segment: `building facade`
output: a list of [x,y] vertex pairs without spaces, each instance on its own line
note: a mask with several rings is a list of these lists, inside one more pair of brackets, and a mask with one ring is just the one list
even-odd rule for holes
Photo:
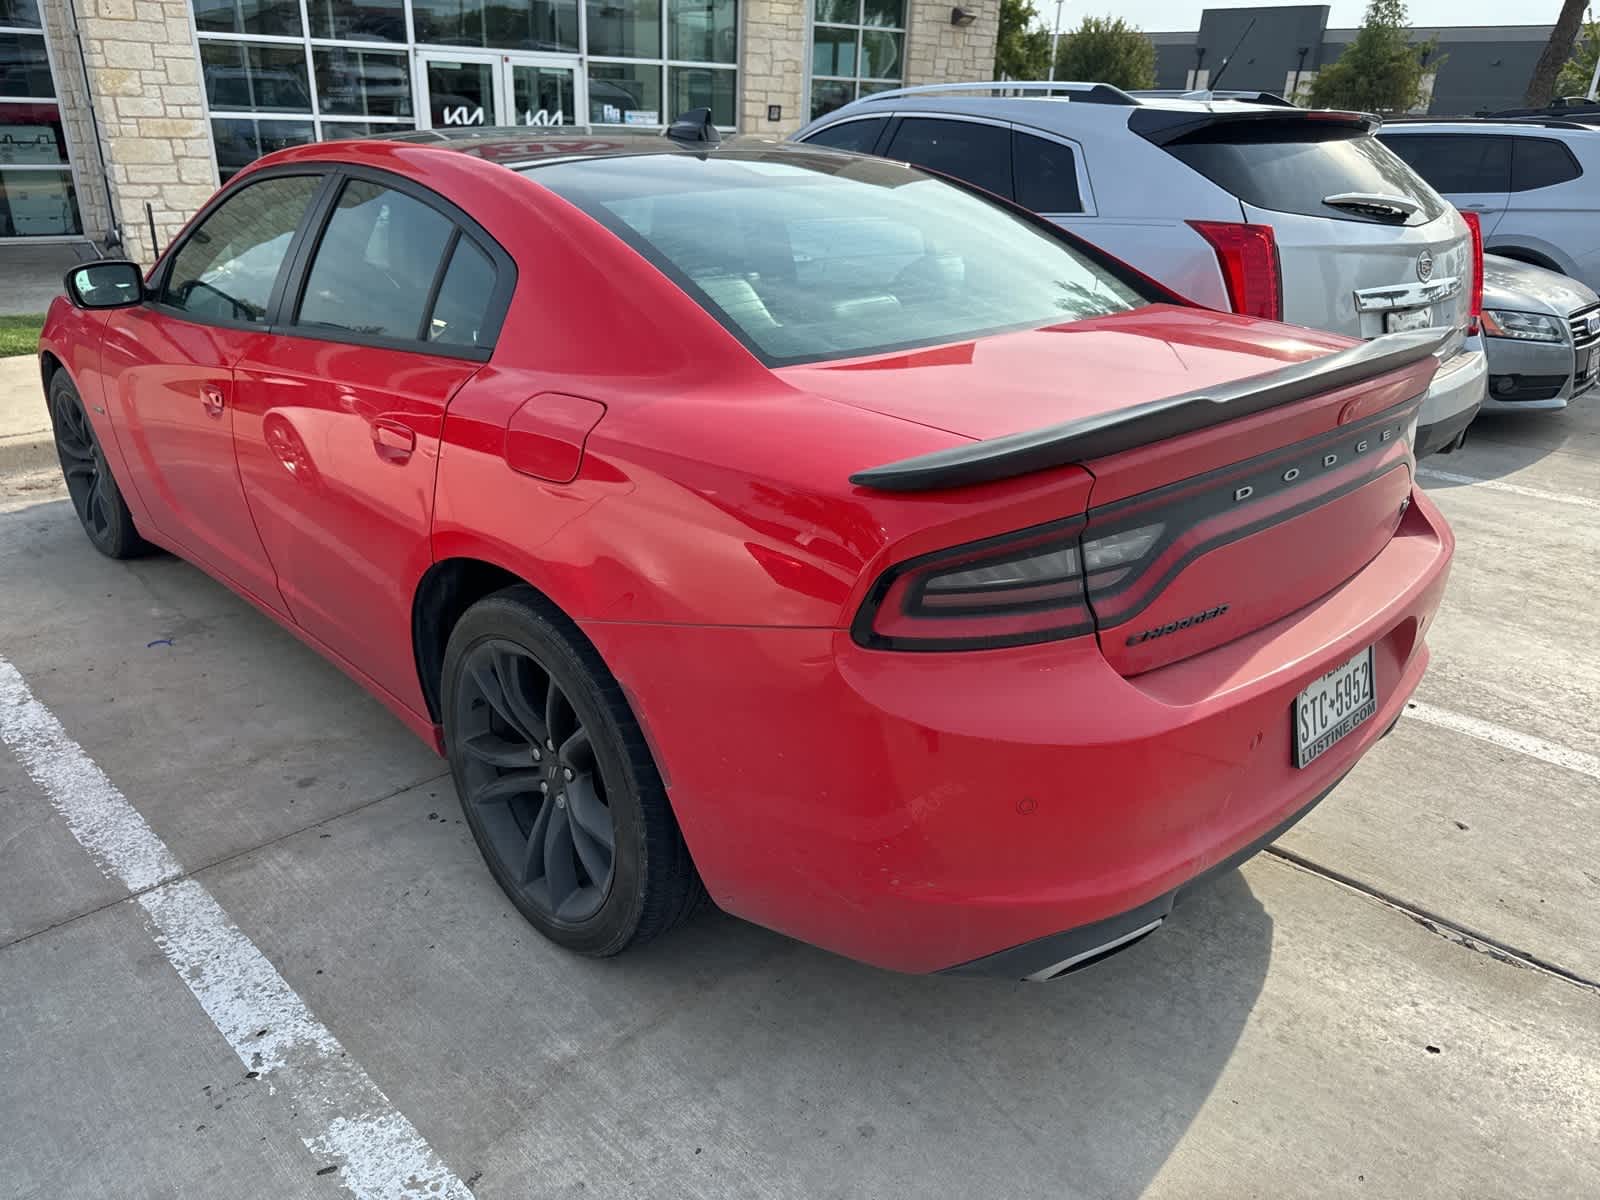
[[992,77],[999,0],[957,6],[933,0],[0,0],[0,269],[6,244],[42,239],[87,239],[148,262],[219,184],[258,156],[285,146],[399,129],[507,125],[583,125],[659,131],[678,112],[704,106],[727,131],[781,134],[862,94],[910,84],[986,79]]
[[[1205,9],[1197,32],[1148,34],[1156,47],[1158,86],[1165,88],[1221,88],[1268,91],[1287,96],[1304,96],[1320,69],[1334,62],[1356,37],[1357,29],[1328,29],[1328,5],[1291,5],[1259,8]],[[1435,115],[1469,115],[1520,106],[1536,62],[1551,33],[1551,25],[1477,27],[1418,27],[1411,33],[1416,44],[1437,43],[1426,55],[1423,87],[1428,102],[1415,111]]]

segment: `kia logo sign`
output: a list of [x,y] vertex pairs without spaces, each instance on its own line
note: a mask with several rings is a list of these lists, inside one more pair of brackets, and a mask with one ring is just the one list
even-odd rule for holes
[[1416,265],[1416,273],[1419,281],[1426,283],[1430,280],[1434,270],[1434,260],[1429,250],[1424,250],[1418,257]]

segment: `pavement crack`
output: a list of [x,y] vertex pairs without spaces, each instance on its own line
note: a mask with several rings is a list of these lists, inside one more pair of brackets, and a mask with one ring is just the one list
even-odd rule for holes
[[414,789],[449,778],[450,772],[445,770],[398,786],[382,794],[283,833],[254,845],[217,858],[164,879],[157,883],[74,913],[0,944],[0,953],[21,944],[117,906],[137,899],[142,895],[200,875],[206,872],[355,814]]
[[1263,853],[1299,869],[1360,893],[1395,911],[1428,931],[1453,943],[1507,965],[1542,972],[1600,996],[1600,982],[1494,937],[1480,932],[1347,874],[1325,866],[1293,851],[1277,846],[1269,846]]

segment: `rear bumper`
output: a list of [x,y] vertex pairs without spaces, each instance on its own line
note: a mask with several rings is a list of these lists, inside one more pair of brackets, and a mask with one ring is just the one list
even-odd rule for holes
[[[1130,678],[1113,671],[1093,637],[997,650],[927,653],[866,650],[841,630],[660,626],[591,622],[583,626],[622,683],[660,763],[679,822],[710,895],[726,910],[810,943],[886,968],[922,974],[972,963],[1031,942],[1169,903],[1184,884],[1256,847],[1326,793],[1398,717],[1427,665],[1424,637],[1443,593],[1454,539],[1426,497],[1416,491],[1397,533],[1364,569],[1316,602],[1233,642]],[[1291,705],[1301,688],[1369,645],[1373,647],[1379,710],[1303,771],[1292,766]]]
[[1419,459],[1452,444],[1470,424],[1482,405],[1487,393],[1488,365],[1482,338],[1474,337],[1466,340],[1461,351],[1442,362],[1421,406],[1415,455]]

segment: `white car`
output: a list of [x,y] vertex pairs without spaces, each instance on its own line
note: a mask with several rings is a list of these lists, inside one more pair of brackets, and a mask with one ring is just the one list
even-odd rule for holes
[[958,178],[1030,208],[1197,303],[1360,337],[1438,325],[1451,331],[1421,413],[1417,455],[1458,445],[1486,395],[1487,365],[1472,306],[1481,256],[1462,216],[1373,136],[1380,119],[1365,113],[1300,110],[1280,98],[1226,99],[1207,94],[1131,94],[1105,84],[988,82],[900,88],[868,95],[814,120],[794,136],[802,142],[899,159]]

